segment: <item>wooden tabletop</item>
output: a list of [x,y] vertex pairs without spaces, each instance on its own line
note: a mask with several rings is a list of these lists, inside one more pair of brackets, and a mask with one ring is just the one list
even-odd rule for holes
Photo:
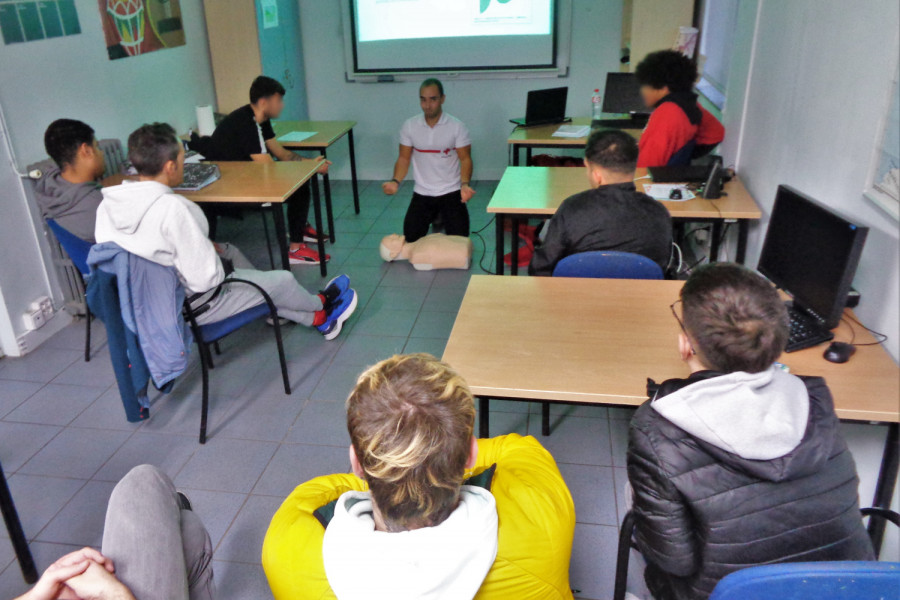
[[[543,216],[551,217],[566,198],[590,188],[585,169],[569,167],[507,167],[487,207],[487,213]],[[707,200],[699,197],[684,201],[661,201],[674,218],[710,218],[759,220],[762,212],[739,178],[735,177],[723,186],[723,196],[716,200]],[[644,183],[650,180],[637,179],[635,184],[642,192]],[[641,178],[647,174],[647,169],[637,169],[636,177]]]
[[294,131],[311,132],[316,132],[315,135],[300,142],[290,142],[278,141],[283,147],[291,148],[326,149],[354,128],[357,123],[353,121],[273,121],[272,124],[277,138]]
[[[593,120],[588,117],[577,117],[572,119],[570,123],[560,123],[529,127],[520,126],[513,130],[508,139],[508,144],[514,145],[563,146],[576,146],[584,147],[588,137],[575,138],[555,137],[551,135],[558,130],[561,125],[590,126]],[[642,133],[642,129],[621,129],[638,140]],[[628,118],[623,118],[623,122],[628,122]]]
[[[318,165],[313,161],[281,162],[216,162],[221,172],[221,179],[198,191],[178,191],[178,193],[195,202],[204,203],[280,203],[285,201],[301,186],[314,176]],[[122,175],[113,175],[102,181],[104,187],[118,184],[127,179],[135,179]]]
[[[472,276],[443,357],[461,373],[477,396],[531,400],[551,400],[592,404],[638,406],[646,400],[646,379],[650,377],[658,381],[689,374],[676,349],[679,327],[668,306],[677,299],[682,281],[607,280],[519,277]],[[881,346],[862,346],[848,363],[840,365],[824,361],[822,346],[781,356],[794,374],[825,376],[834,396],[838,415],[844,419],[887,422],[900,422],[900,370]],[[857,327],[856,343],[872,341],[871,335]],[[838,330],[838,339],[848,338],[849,331]]]

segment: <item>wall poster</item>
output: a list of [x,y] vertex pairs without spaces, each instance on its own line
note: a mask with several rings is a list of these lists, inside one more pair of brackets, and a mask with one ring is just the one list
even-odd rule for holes
[[108,54],[111,60],[136,56],[166,48],[185,45],[185,40],[180,5],[180,0],[98,0]]

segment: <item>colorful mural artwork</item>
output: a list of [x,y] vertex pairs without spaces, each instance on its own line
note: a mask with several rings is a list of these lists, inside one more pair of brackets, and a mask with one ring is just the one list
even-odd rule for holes
[[110,60],[137,56],[161,49],[184,45],[185,41],[180,5],[180,0],[98,0],[108,53]]

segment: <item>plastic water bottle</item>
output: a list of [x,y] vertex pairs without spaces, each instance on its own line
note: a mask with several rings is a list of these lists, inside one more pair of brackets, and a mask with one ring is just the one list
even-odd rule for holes
[[602,97],[600,93],[599,89],[595,89],[592,96],[592,119],[597,120],[602,119]]

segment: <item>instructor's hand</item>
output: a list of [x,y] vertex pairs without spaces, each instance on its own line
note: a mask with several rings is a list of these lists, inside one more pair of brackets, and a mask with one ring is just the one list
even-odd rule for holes
[[461,191],[462,203],[467,203],[473,197],[476,195],[476,191],[467,184],[461,187]]
[[399,184],[394,181],[387,181],[382,184],[382,188],[385,194],[390,196],[394,195],[398,192],[399,188]]
[[317,170],[318,174],[324,175],[328,173],[329,166],[333,164],[332,162],[328,160],[323,156],[321,155],[314,159],[316,161],[321,164]]

